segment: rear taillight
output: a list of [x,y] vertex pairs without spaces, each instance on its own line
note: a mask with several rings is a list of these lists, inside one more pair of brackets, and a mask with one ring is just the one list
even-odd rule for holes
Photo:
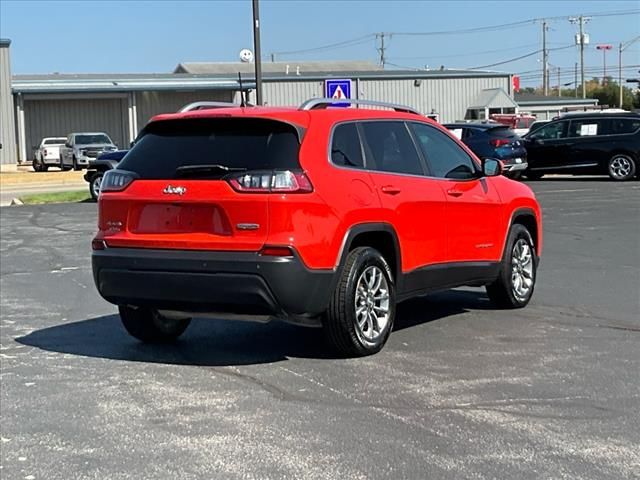
[[494,147],[498,147],[507,145],[511,143],[511,141],[507,139],[491,139],[489,143]]
[[307,176],[302,172],[297,172],[288,170],[280,171],[275,170],[273,171],[260,171],[246,172],[226,178],[234,190],[244,193],[309,193],[314,190]]
[[105,173],[100,186],[100,192],[115,191],[121,191],[127,188],[136,177],[136,173],[120,170],[110,170]]
[[44,155],[46,156],[48,152],[47,153],[47,149],[44,149]]
[[93,239],[91,244],[92,248],[92,250],[96,251],[99,250],[105,250],[106,248],[106,244],[104,240],[95,238],[96,239]]

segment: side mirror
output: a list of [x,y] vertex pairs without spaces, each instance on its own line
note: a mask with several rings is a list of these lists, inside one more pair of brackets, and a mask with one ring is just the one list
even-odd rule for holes
[[71,144],[69,142],[65,142],[65,147],[70,148],[71,148]]
[[135,141],[131,141],[133,142],[130,142],[129,147],[129,149],[133,148],[134,144],[135,146]]
[[498,176],[502,175],[503,171],[503,166],[501,161],[496,159],[488,158],[483,160],[482,165],[483,175],[487,177],[491,177]]

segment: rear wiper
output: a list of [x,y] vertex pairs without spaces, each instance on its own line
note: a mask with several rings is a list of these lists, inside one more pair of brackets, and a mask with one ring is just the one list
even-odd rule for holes
[[218,174],[217,177],[219,178],[229,173],[246,171],[246,168],[230,167],[218,164],[206,164],[202,165],[185,165],[177,168],[175,172],[175,177],[180,177],[192,175],[207,175]]

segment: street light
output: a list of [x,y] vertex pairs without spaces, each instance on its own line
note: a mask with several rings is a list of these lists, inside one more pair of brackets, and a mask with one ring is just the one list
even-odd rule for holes
[[622,74],[622,53],[627,47],[640,40],[640,36],[638,36],[626,42],[621,42],[619,45],[619,107],[622,108],[623,102],[623,97]]
[[606,85],[606,53],[607,51],[612,49],[614,45],[608,44],[600,44],[595,46],[597,50],[602,50],[603,52],[603,80],[602,82],[603,86]]

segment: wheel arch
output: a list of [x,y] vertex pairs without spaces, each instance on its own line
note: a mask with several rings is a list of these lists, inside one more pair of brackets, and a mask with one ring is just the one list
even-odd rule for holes
[[397,284],[401,279],[402,266],[400,246],[397,234],[392,225],[385,223],[367,223],[352,226],[345,234],[338,259],[337,270],[341,272],[349,252],[358,247],[366,246],[374,248],[380,252],[389,265],[394,276],[394,280]]
[[505,237],[503,251],[503,257],[504,255],[504,248],[506,248],[507,239],[512,226],[516,224],[523,225],[528,230],[532,237],[535,249],[538,255],[541,253],[542,241],[540,225],[537,219],[536,212],[530,208],[518,208],[512,213],[508,228]]

